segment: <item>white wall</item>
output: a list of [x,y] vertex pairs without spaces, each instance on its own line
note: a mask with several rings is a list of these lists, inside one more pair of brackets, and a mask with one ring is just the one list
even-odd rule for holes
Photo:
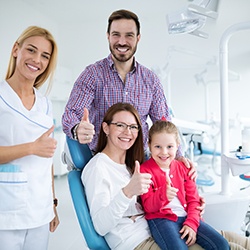
[[[57,8],[52,7],[55,1],[42,0],[38,1],[22,0],[12,0],[8,1],[0,0],[0,76],[4,77],[12,44],[23,29],[30,25],[40,25],[50,30],[56,38],[59,46],[59,66],[66,68],[72,72],[72,84],[79,74],[87,65],[107,56],[109,52],[106,36],[107,19],[113,10],[123,8],[130,9],[139,15],[141,23],[141,30],[142,36],[136,55],[137,60],[148,67],[163,68],[167,62],[171,71],[171,79],[163,78],[162,82],[167,92],[169,80],[171,84],[171,103],[177,117],[193,121],[205,119],[204,94],[204,86],[195,81],[194,75],[202,71],[207,60],[204,56],[209,57],[218,56],[220,38],[225,29],[233,24],[249,20],[250,0],[220,0],[218,20],[209,20],[204,28],[209,34],[208,40],[189,35],[169,35],[167,31],[166,14],[188,3],[186,0],[160,0],[154,1],[144,0],[143,3],[132,0],[123,1],[111,0],[104,5],[102,0],[90,1],[92,2],[82,0],[83,5],[80,9],[76,6],[82,1],[61,1]],[[250,42],[250,30],[236,35],[230,40],[229,67],[241,75],[241,81],[230,83],[230,117],[235,118],[237,114],[250,117],[249,102],[248,94],[250,90],[249,80],[250,76],[250,51],[243,50]],[[220,119],[219,81],[209,84],[210,108],[209,112],[213,113],[216,118]],[[180,47],[195,51],[201,56],[190,56],[174,51],[169,59],[168,49],[172,46]],[[63,12],[64,20],[57,19],[56,15]],[[237,55],[237,51],[244,51],[242,55]],[[240,104],[244,99],[244,105]],[[60,81],[55,83],[60,84]]]
[[3,78],[6,72],[11,50],[14,43],[23,30],[29,26],[34,25],[45,27],[52,32],[56,39],[58,40],[58,26],[56,22],[45,16],[45,14],[40,12],[39,9],[33,9],[30,5],[18,0],[9,0],[11,1],[0,0],[0,59],[1,57],[0,64],[0,77]]

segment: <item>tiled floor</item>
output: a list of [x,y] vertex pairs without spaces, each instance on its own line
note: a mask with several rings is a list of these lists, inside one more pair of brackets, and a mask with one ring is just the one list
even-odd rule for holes
[[55,178],[55,185],[56,195],[59,201],[58,212],[60,220],[60,224],[56,231],[50,235],[49,250],[87,250],[87,248],[79,226],[73,207],[69,191],[67,179],[67,175],[63,175],[63,176]]

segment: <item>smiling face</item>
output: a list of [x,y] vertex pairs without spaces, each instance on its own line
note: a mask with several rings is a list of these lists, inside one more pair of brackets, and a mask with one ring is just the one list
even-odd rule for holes
[[175,159],[177,150],[178,150],[178,145],[176,140],[176,136],[173,134],[168,133],[164,132],[158,132],[160,133],[155,133],[152,135],[151,142],[149,145],[152,157],[161,168],[169,168],[171,162]]
[[111,25],[110,27],[110,31],[107,35],[109,43],[110,50],[114,60],[116,60],[119,62],[126,62],[133,58],[134,53],[135,54],[137,47],[137,45],[140,39],[140,35],[137,35],[137,28],[134,20],[126,19],[120,19],[118,20],[114,20]]
[[116,113],[113,117],[112,124],[108,125],[105,121],[103,124],[103,129],[108,138],[107,143],[107,145],[111,150],[113,147],[114,151],[120,150],[121,151],[125,151],[129,149],[134,143],[138,135],[138,131],[131,130],[128,126],[123,132],[116,124],[113,123],[123,123],[129,125],[137,125],[137,122],[133,114],[127,111],[121,111]]
[[43,37],[39,36],[33,36],[26,39],[22,45],[16,43],[13,49],[13,56],[16,57],[16,63],[15,74],[17,74],[26,80],[34,82],[37,77],[43,73],[46,69],[49,63],[52,50],[52,45],[48,40]]

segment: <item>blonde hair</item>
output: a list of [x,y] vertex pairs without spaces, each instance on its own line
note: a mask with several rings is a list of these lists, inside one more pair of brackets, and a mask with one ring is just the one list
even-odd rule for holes
[[[45,81],[49,78],[48,92],[51,89],[52,85],[52,81],[56,66],[57,62],[57,58],[58,52],[57,45],[55,40],[51,33],[47,30],[43,28],[36,26],[30,26],[22,32],[22,33],[16,41],[13,47],[13,49],[16,43],[18,43],[20,47],[21,46],[22,46],[25,40],[31,37],[35,36],[39,36],[43,37],[49,41],[51,43],[52,47],[52,51],[49,63],[46,69],[42,74],[37,77],[34,83],[34,87],[38,89],[39,88],[43,85]],[[7,80],[8,79],[13,75],[16,68],[16,58],[11,54],[7,71],[5,79]]]
[[152,136],[157,133],[164,133],[164,132],[168,134],[173,134],[175,137],[177,145],[180,145],[180,140],[178,128],[172,122],[164,120],[158,120],[160,121],[156,121],[151,127],[149,131],[148,143],[150,144],[152,140]]

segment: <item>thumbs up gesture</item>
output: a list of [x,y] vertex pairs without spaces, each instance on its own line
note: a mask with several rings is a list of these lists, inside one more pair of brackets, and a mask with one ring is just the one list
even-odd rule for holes
[[128,185],[123,188],[123,191],[125,195],[129,198],[131,198],[135,195],[141,195],[145,193],[147,193],[151,183],[151,174],[145,173],[140,173],[140,165],[138,161],[135,162],[135,167],[134,172]]
[[81,121],[78,126],[76,131],[79,143],[85,144],[91,142],[95,133],[94,126],[94,125],[89,122],[89,113],[87,108],[84,108],[84,114]]
[[167,181],[167,187],[166,194],[169,201],[172,201],[174,198],[175,197],[177,196],[178,189],[173,187],[172,188],[171,181],[168,175],[166,175]]
[[57,142],[54,138],[50,137],[54,130],[54,126],[53,126],[43,134],[37,139],[33,142],[33,146],[32,147],[33,150],[33,154],[42,157],[46,157],[48,158],[53,157],[54,153],[56,149]]

